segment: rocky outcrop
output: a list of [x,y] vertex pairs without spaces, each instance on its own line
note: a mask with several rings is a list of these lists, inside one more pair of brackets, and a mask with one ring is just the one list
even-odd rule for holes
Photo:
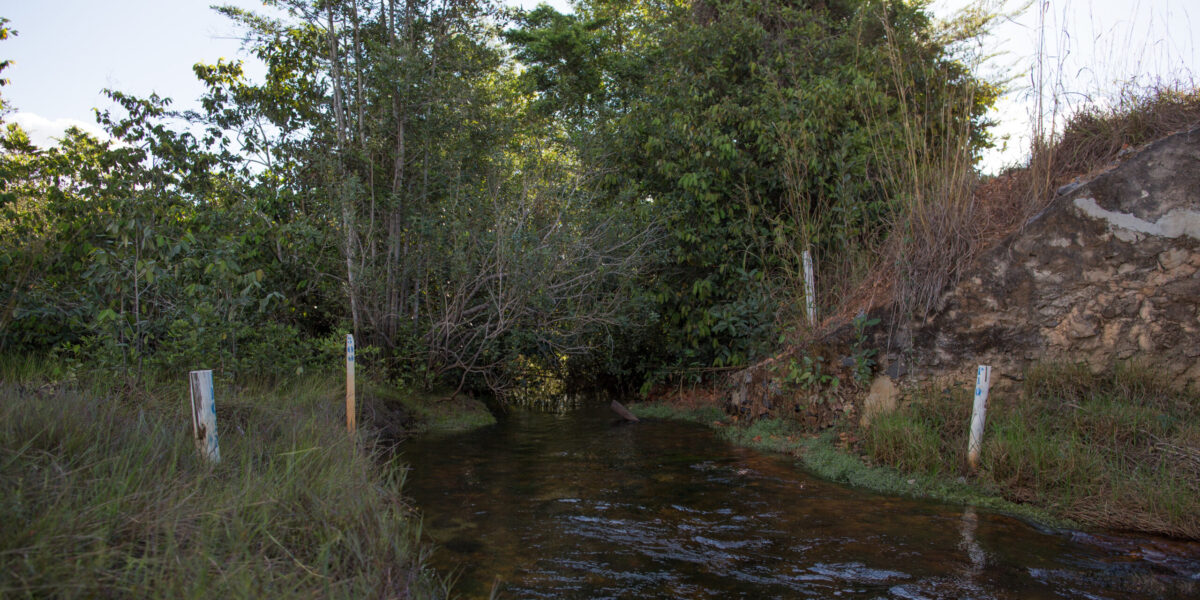
[[970,374],[974,364],[992,364],[997,374],[1014,380],[1031,362],[1046,360],[1083,361],[1100,370],[1125,359],[1150,361],[1180,386],[1200,383],[1200,130],[1199,126],[1152,143],[1086,182],[1064,186],[1049,206],[1017,232],[983,255],[942,298],[942,309],[926,321],[912,326],[910,361],[914,375]]

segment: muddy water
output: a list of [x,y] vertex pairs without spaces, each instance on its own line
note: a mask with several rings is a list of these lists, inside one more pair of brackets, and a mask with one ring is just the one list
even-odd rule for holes
[[1102,598],[1185,597],[1200,566],[1193,546],[1040,530],[1003,515],[902,498],[880,496],[823,481],[806,474],[790,459],[737,448],[718,440],[706,428],[674,422],[618,423],[605,407],[596,406],[558,415],[520,411],[498,425],[471,433],[410,440],[401,449],[411,468],[406,489],[425,516],[425,530],[435,543],[434,566],[459,574],[455,591],[466,597],[487,597],[495,585],[503,598]]

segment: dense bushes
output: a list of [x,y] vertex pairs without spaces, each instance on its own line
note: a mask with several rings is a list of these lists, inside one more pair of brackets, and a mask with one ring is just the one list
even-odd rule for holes
[[[888,177],[895,161],[888,154],[904,154],[915,135],[925,141],[923,152],[940,153],[942,145],[952,145],[972,158],[985,142],[981,117],[997,91],[975,79],[953,55],[922,9],[907,3],[848,0],[821,3],[720,0],[665,6],[655,3],[587,2],[576,17],[552,16],[544,7],[527,18],[526,29],[510,32],[522,59],[533,63],[526,83],[541,94],[540,104],[580,130],[592,126],[594,134],[573,137],[586,170],[595,174],[592,185],[608,200],[651,212],[665,234],[639,290],[648,304],[638,356],[643,363],[627,367],[644,377],[744,364],[774,347],[780,331],[802,320],[802,252],[812,250],[822,282],[843,280],[847,266],[875,247],[889,228],[892,211],[904,204]],[[582,72],[604,74],[586,79],[569,74],[563,65],[582,65]],[[966,131],[966,138],[952,137],[935,127]]]
[[[516,18],[505,36],[521,66],[509,56],[495,24],[507,16],[489,3],[380,3],[286,1],[278,3],[281,18],[266,18],[234,8],[220,9],[244,28],[248,49],[267,65],[263,81],[249,81],[237,62],[195,66],[206,87],[198,113],[174,113],[166,100],[111,94],[123,111],[100,117],[115,142],[100,142],[75,130],[56,148],[38,150],[14,127],[3,138],[0,262],[0,352],[60,351],[137,377],[148,363],[174,369],[203,362],[234,376],[277,377],[294,373],[319,352],[318,340],[349,330],[394,374],[422,383],[502,390],[520,380],[522,364],[637,382],[744,364],[778,345],[780,331],[800,321],[802,252],[812,250],[824,290],[854,269],[891,228],[892,213],[906,201],[888,177],[890,151],[962,146],[970,157],[985,142],[979,117],[995,96],[961,64],[920,7],[899,1],[769,2],[758,0],[706,0],[679,4],[598,0],[581,3],[577,15],[558,15],[546,7]],[[966,89],[971,102],[951,104]]]

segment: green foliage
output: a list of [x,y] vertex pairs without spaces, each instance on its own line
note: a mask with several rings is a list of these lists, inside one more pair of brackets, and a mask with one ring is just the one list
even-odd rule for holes
[[[595,185],[612,201],[651,211],[667,233],[640,285],[652,308],[643,323],[653,331],[644,347],[662,369],[741,365],[769,350],[777,325],[799,314],[794,301],[804,249],[829,258],[880,238],[891,206],[882,180],[876,176],[878,147],[900,146],[903,133],[887,117],[901,109],[922,114],[938,104],[938,98],[908,98],[894,88],[889,52],[898,52],[927,78],[949,80],[945,89],[969,85],[973,79],[933,37],[931,23],[921,7],[899,2],[844,1],[818,4],[730,0],[682,5],[598,0],[581,4],[578,16],[562,16],[544,8],[526,15],[523,29],[508,32],[540,101],[564,115],[587,115],[595,134],[581,143],[580,159],[596,174]],[[959,120],[978,120],[989,103],[986,99]],[[866,117],[862,105],[880,106],[883,113]],[[569,74],[566,65],[581,66]]]
[[[933,29],[919,4],[865,0],[807,3],[725,0],[690,4],[613,0],[582,1],[573,16],[546,8],[509,13],[490,3],[377,3],[277,0],[271,18],[233,7],[218,9],[244,29],[247,49],[267,66],[262,80],[251,81],[238,61],[196,65],[194,72],[206,87],[199,111],[178,113],[167,99],[109,93],[120,109],[96,115],[116,144],[71,131],[57,147],[39,150],[13,125],[0,138],[0,350],[59,353],[95,368],[120,371],[134,387],[146,369],[214,366],[231,378],[287,376],[324,359],[321,339],[348,330],[393,377],[424,386],[503,389],[520,380],[520,358],[575,375],[637,383],[744,364],[771,351],[779,325],[796,316],[795,289],[803,250],[811,250],[828,277],[830,259],[882,236],[893,202],[877,172],[877,150],[901,145],[893,114],[922,116],[948,91],[974,81]],[[920,98],[901,93],[892,82],[897,58],[926,80],[947,82]],[[987,102],[951,119],[975,124]],[[801,365],[795,377],[823,377],[822,366]],[[870,370],[871,355],[855,355],[860,379]],[[918,130],[936,146],[939,130]]]
[[781,381],[786,385],[807,390],[829,390],[835,392],[840,384],[840,379],[833,373],[828,372],[824,357],[819,354],[811,355],[806,353],[800,355],[799,360],[794,357],[788,359]]
[[851,344],[851,357],[855,381],[861,386],[869,383],[876,363],[874,359],[878,349],[865,347],[867,340],[866,331],[880,323],[879,318],[869,318],[864,314],[859,313],[854,319],[852,323],[854,330],[854,339]]
[[597,106],[602,106],[606,100],[604,63],[613,42],[609,37],[603,20],[586,18],[575,14],[561,14],[544,4],[520,16],[520,28],[509,29],[504,35],[505,40],[516,48],[515,59],[530,66],[521,76],[523,86],[537,95],[530,108],[537,114],[549,116],[557,115],[581,121]]
[[[8,27],[9,19],[0,16],[0,41],[7,40],[10,35],[15,36],[18,32]],[[2,118],[9,108],[1,95],[0,97],[0,123],[2,123]],[[0,62],[0,72],[2,72],[12,64],[12,60],[2,59]],[[0,77],[0,87],[7,85],[11,82],[6,78]]]

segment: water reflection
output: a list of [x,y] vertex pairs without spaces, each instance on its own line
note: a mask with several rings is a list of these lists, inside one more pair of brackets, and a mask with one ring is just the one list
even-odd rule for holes
[[426,529],[438,545],[434,565],[461,574],[455,591],[467,597],[486,597],[498,578],[505,598],[687,598],[732,597],[755,598],[840,597],[867,598],[1144,598],[1144,593],[1122,583],[1133,576],[1169,585],[1156,594],[1181,596],[1187,576],[1198,571],[1194,546],[1180,546],[1175,570],[1125,560],[1118,551],[1067,535],[1046,534],[1005,516],[865,493],[808,477],[789,460],[728,446],[704,429],[677,423],[647,422],[624,426],[603,407],[555,414],[514,412],[509,420],[480,432],[408,441],[403,451],[412,468],[406,489],[426,515]]

